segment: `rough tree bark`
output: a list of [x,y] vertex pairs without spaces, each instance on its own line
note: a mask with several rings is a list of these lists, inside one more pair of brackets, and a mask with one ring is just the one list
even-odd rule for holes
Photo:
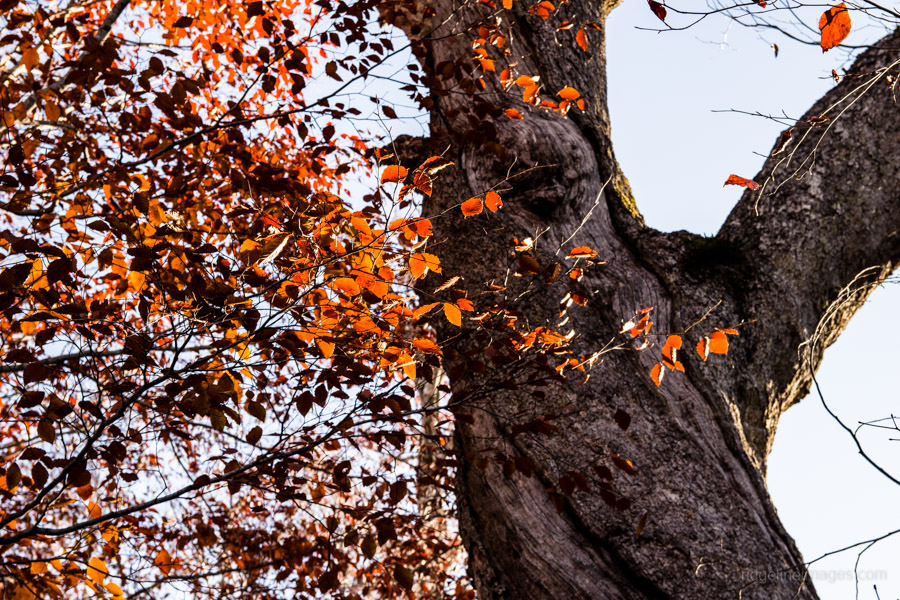
[[[507,274],[511,238],[541,235],[536,255],[542,266],[559,259],[553,254],[600,198],[589,220],[570,243],[595,248],[608,263],[585,280],[590,304],[571,315],[581,351],[599,349],[636,309],[653,305],[657,332],[680,332],[721,301],[705,323],[707,330],[747,321],[727,358],[702,364],[696,357],[685,359],[686,375],[669,376],[659,388],[648,377],[654,358],[647,353],[608,353],[586,385],[556,386],[540,399],[525,391],[499,393],[472,412],[475,422],[457,424],[459,517],[480,599],[816,598],[810,583],[802,581],[803,559],[780,523],[765,487],[765,463],[780,414],[807,393],[812,378],[807,364],[818,365],[823,348],[835,340],[871,288],[860,284],[840,310],[827,312],[834,299],[864,268],[875,267],[862,283],[872,284],[891,274],[900,258],[900,207],[895,179],[900,170],[900,121],[886,77],[857,89],[897,60],[900,35],[893,34],[863,54],[845,80],[812,108],[793,134],[796,140],[811,126],[801,124],[831,107],[832,122],[810,130],[789,165],[782,153],[769,158],[757,181],[773,178],[762,196],[747,191],[715,238],[654,231],[644,224],[612,151],[607,107],[603,31],[588,29],[589,51],[579,49],[572,36],[555,35],[554,22],[527,17],[528,3],[516,2],[510,30],[521,55],[519,72],[540,74],[545,91],[572,85],[589,101],[586,113],[572,111],[567,119],[533,110],[523,121],[496,119],[495,135],[508,153],[503,160],[466,141],[472,98],[462,93],[436,97],[431,136],[450,147],[456,170],[444,177],[423,212],[433,215],[511,176],[503,210],[485,220],[444,217],[434,221],[445,273],[465,273],[473,292]],[[628,511],[613,510],[594,492],[576,491],[559,513],[545,491],[570,469],[587,475],[612,452],[634,461],[636,473],[616,475],[616,489],[634,500]],[[490,9],[442,0],[435,5],[426,60],[433,66],[464,54],[476,33],[467,26]],[[535,477],[507,476],[498,467],[476,468],[474,458],[498,451],[529,458],[536,466]],[[556,319],[561,288],[558,282],[530,295],[522,305],[535,324]],[[559,19],[602,24],[619,0],[561,3]],[[511,426],[543,414],[556,414],[560,433],[550,436],[510,436]],[[625,434],[612,420],[617,408],[633,416]],[[797,351],[818,329],[821,343]],[[646,513],[646,525],[636,537],[636,522]],[[495,101],[513,103],[497,92]]]

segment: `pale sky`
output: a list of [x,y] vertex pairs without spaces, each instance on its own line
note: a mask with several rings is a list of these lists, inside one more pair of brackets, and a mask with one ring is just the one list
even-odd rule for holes
[[[609,93],[614,149],[649,225],[662,229],[714,234],[743,191],[721,185],[730,173],[753,178],[783,127],[762,118],[711,111],[733,109],[798,117],[832,85],[830,69],[842,70],[846,58],[835,50],[823,55],[819,48],[792,43],[769,32],[766,37],[717,17],[687,31],[658,34],[635,29],[660,25],[643,0],[627,0],[608,21]],[[808,561],[827,552],[899,529],[900,487],[890,483],[859,457],[851,438],[828,416],[817,397],[809,397],[783,415],[769,462],[768,485],[781,519]],[[896,340],[900,339],[900,286],[889,285],[877,291],[837,343],[827,351],[818,379],[828,404],[849,426],[900,412],[893,375],[900,367]],[[874,583],[881,600],[900,598],[900,535],[873,546],[859,560],[859,598],[875,600]],[[812,565],[811,572],[822,600],[845,600],[855,598],[854,566],[858,552],[850,551]],[[900,432],[864,433],[866,445],[888,470],[900,476],[900,440]],[[858,28],[847,42],[868,42],[879,33]],[[776,59],[771,43],[781,46]]]

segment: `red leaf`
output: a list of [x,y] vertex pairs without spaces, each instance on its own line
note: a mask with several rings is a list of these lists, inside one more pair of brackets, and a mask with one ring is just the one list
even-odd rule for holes
[[843,2],[825,11],[821,16],[819,22],[819,28],[821,32],[821,46],[824,52],[839,45],[849,34],[851,29],[851,20],[846,6]]
[[648,0],[649,5],[651,9],[658,18],[664,22],[667,15],[667,12],[664,6],[654,0]]
[[723,185],[736,185],[750,188],[750,189],[754,190],[758,188],[759,184],[752,180],[737,176],[731,173]]

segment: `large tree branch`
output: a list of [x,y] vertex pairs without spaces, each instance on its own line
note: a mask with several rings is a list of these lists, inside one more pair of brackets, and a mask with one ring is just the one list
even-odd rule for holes
[[[862,54],[840,84],[819,100],[790,131],[792,143],[780,152],[777,144],[756,180],[764,185],[756,192],[746,192],[714,239],[682,243],[682,276],[692,284],[681,287],[685,305],[695,310],[714,296],[727,299],[724,315],[736,322],[752,319],[733,356],[738,371],[712,368],[705,377],[718,394],[730,400],[741,414],[746,437],[761,463],[769,451],[780,414],[807,394],[813,379],[808,364],[818,366],[824,349],[834,342],[872,290],[894,271],[900,261],[900,190],[895,182],[900,169],[900,114],[896,100],[896,79],[900,65],[900,33],[893,33]],[[854,282],[838,307],[831,305],[850,282]],[[817,343],[804,346],[805,358],[798,351],[803,343],[816,335]],[[698,247],[705,245],[707,252],[698,262]]]

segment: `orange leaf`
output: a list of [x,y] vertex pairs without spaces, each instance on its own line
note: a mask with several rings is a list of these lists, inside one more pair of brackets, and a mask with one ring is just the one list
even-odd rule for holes
[[500,195],[493,191],[489,191],[486,195],[485,202],[486,207],[492,212],[496,212],[500,208],[502,207],[503,203]]
[[505,113],[507,117],[513,120],[521,120],[524,118],[521,113],[517,110],[513,108],[505,109]]
[[398,182],[404,179],[408,173],[408,169],[399,165],[389,165],[383,170],[381,177],[381,182],[382,184],[390,182]]
[[345,295],[350,297],[358,295],[361,292],[360,287],[355,280],[347,277],[341,277],[335,279],[332,287]]
[[324,358],[329,358],[333,355],[335,348],[335,344],[321,339],[317,339],[316,344],[320,350]]
[[411,274],[417,279],[423,278],[429,270],[439,273],[441,272],[440,261],[438,257],[432,254],[426,253],[414,253],[409,259],[409,266]]
[[513,0],[503,0],[503,5],[504,9],[509,10],[511,10],[513,5]]
[[720,331],[715,331],[709,337],[708,348],[709,352],[719,354],[727,354],[728,350],[728,342],[726,334]]
[[164,576],[169,574],[172,568],[172,561],[171,557],[168,552],[163,548],[157,555],[153,562],[156,567],[158,567]]
[[680,349],[682,346],[682,338],[677,335],[669,335],[666,341],[666,346],[670,346],[676,349]]
[[821,32],[821,39],[820,44],[824,52],[839,45],[849,34],[851,29],[851,22],[848,10],[843,2],[825,11],[821,16],[819,22],[819,28]]
[[477,215],[481,213],[483,209],[483,203],[481,199],[476,197],[477,198],[472,198],[462,203],[461,207],[464,217],[468,217]]
[[524,88],[531,87],[537,85],[538,78],[533,78],[529,76],[525,75],[521,75],[515,80],[515,84],[519,86]]
[[421,306],[413,311],[413,319],[417,319],[430,311],[440,303],[436,302]]
[[91,580],[98,584],[102,584],[103,581],[108,574],[106,563],[100,558],[95,557],[90,559],[86,573]]
[[749,188],[753,191],[759,187],[759,184],[752,180],[737,176],[738,175],[731,174],[723,185],[736,185]]
[[461,298],[457,300],[457,306],[461,309],[470,312],[474,311],[474,306],[471,301],[465,298]]
[[576,99],[580,97],[580,93],[575,89],[569,86],[567,86],[559,91],[557,94],[559,96],[565,100],[571,101]]
[[581,246],[573,249],[568,253],[567,258],[589,258],[598,256],[597,252],[590,248],[586,246]]
[[708,338],[702,338],[698,343],[696,347],[699,356],[705,361],[707,360],[709,352],[708,345]]
[[459,309],[456,305],[449,303],[444,303],[443,307],[445,315],[448,321],[452,324],[457,326],[461,326],[461,313]]
[[576,35],[576,41],[578,45],[583,51],[587,51],[588,47],[588,44],[585,33],[583,29],[579,29]]
[[662,363],[656,363],[651,370],[650,376],[654,383],[658,386],[660,386],[665,373],[662,368]]

